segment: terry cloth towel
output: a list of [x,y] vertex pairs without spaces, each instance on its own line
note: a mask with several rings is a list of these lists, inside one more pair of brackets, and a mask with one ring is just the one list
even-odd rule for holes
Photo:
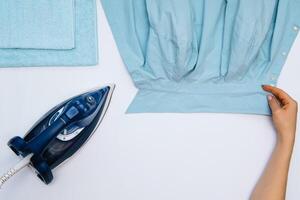
[[[96,4],[95,0],[74,0],[75,10],[74,8],[75,18],[75,47],[71,49],[8,49],[0,48],[0,67],[14,67],[47,66],[87,66],[96,65],[98,62],[98,55],[97,32],[97,23]],[[49,2],[55,2],[57,1],[49,0]]]
[[139,91],[128,110],[129,113],[153,112],[218,112],[258,114],[270,115],[266,94],[261,88],[262,84],[276,84],[282,68],[292,45],[300,29],[300,0],[148,0],[101,0],[121,55],[135,84]]
[[0,0],[0,48],[19,48],[42,49],[70,49],[74,48],[74,0]]

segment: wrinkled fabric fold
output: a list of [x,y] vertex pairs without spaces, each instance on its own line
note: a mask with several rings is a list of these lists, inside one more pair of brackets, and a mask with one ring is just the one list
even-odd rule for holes
[[[261,84],[269,84],[276,85],[279,75],[294,41],[299,31],[300,23],[300,0],[246,0],[242,1],[230,0],[179,0],[101,0],[104,9],[122,58],[139,92],[127,112],[208,112],[206,111],[260,114],[270,114],[266,94],[262,91]],[[245,88],[245,86],[253,89],[250,96],[246,89],[241,91],[237,88]],[[228,102],[222,106],[217,99]],[[209,95],[203,91],[212,91]],[[166,103],[161,103],[160,97]],[[189,98],[195,99],[192,102]],[[234,93],[234,97],[230,94]]]

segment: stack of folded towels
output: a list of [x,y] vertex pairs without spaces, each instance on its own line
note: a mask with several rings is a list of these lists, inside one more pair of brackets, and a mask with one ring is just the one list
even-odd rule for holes
[[21,0],[0,1],[0,67],[14,67],[37,66],[83,66],[96,65],[98,61],[97,32],[97,20],[95,0]]

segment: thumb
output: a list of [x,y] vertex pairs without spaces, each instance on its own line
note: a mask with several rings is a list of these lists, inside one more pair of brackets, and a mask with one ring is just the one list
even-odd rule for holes
[[269,105],[273,113],[276,112],[276,111],[281,109],[281,107],[277,100],[276,99],[273,95],[269,95],[267,96],[269,104]]

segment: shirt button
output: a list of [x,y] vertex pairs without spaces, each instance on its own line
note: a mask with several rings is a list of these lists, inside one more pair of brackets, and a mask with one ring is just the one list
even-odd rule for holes
[[270,78],[271,78],[272,81],[276,81],[277,80],[277,76],[274,74],[272,74]]
[[282,52],[282,56],[286,56],[288,54],[286,52]]
[[297,26],[295,26],[293,27],[294,31],[299,31],[299,27]]

